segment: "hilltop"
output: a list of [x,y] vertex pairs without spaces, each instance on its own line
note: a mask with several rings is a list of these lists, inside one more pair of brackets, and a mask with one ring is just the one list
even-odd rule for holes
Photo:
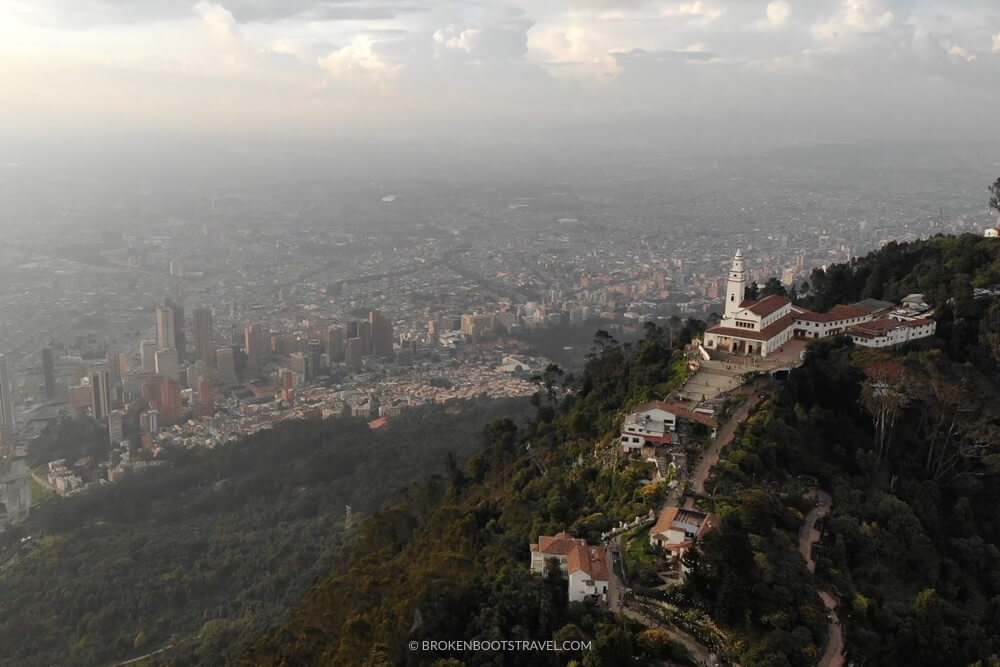
[[[813,665],[820,661],[829,636],[820,591],[837,599],[848,659],[867,664],[968,665],[1000,654],[1000,523],[996,521],[999,415],[992,400],[1000,386],[1000,300],[990,288],[1000,282],[1000,242],[967,235],[889,245],[861,259],[814,272],[806,305],[818,309],[868,298],[897,299],[914,292],[924,293],[940,326],[932,344],[876,350],[857,348],[843,337],[812,343],[801,366],[773,384],[771,392],[740,428],[696,503],[722,520],[685,559],[692,573],[681,587],[659,588],[640,540],[623,539],[634,599],[659,618],[654,625],[592,603],[567,603],[565,581],[529,573],[529,543],[562,530],[596,544],[611,527],[660,508],[670,492],[667,485],[642,483],[653,474],[648,463],[623,461],[617,454],[617,431],[626,412],[676,384],[683,335],[674,348],[655,327],[634,347],[599,337],[602,348],[579,377],[564,379],[566,394],[541,393],[533,420],[524,429],[500,419],[486,431],[486,450],[411,488],[365,522],[342,564],[313,588],[298,609],[242,650],[239,664],[467,664],[618,665],[634,658],[645,664],[690,663],[692,641],[742,665]],[[586,638],[592,649],[577,654],[424,652],[409,650],[409,641],[428,639],[547,639]],[[799,534],[809,535],[817,486],[828,492],[833,508],[819,526],[820,541],[811,554]],[[699,332],[691,322],[686,339]]]

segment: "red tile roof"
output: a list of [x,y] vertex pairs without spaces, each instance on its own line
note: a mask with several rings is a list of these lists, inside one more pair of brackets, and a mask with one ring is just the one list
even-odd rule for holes
[[793,325],[797,317],[796,313],[788,313],[760,331],[757,331],[732,327],[725,327],[717,325],[706,330],[706,333],[709,333],[743,339],[763,341],[770,340],[786,329]]
[[554,536],[539,536],[539,540],[537,544],[531,545],[533,551],[540,551],[545,554],[567,556],[576,545],[586,545],[586,541],[578,538],[573,538],[569,533],[561,532]]
[[368,424],[369,428],[374,430],[383,427],[387,422],[387,418],[382,417],[371,421]]
[[761,317],[765,317],[772,314],[791,303],[789,298],[776,295],[769,295],[747,307],[751,312]]
[[[667,507],[661,513],[650,532],[651,536],[655,537],[664,533],[671,529],[675,523],[680,523],[697,526],[696,536],[700,537],[717,526],[720,520],[718,516],[677,507]],[[684,540],[681,544],[674,545],[674,549],[685,548],[690,545],[691,540]]]
[[577,544],[568,554],[567,567],[569,573],[581,571],[587,573],[590,579],[597,581],[609,581],[610,569],[608,565],[606,550],[602,547]]
[[855,324],[848,328],[848,331],[853,334],[869,338],[885,335],[890,331],[897,328],[908,327],[917,327],[927,325],[933,323],[933,319],[925,318],[909,321],[904,321],[887,318],[882,318],[871,321]]
[[840,320],[844,320],[869,316],[871,312],[861,307],[839,304],[832,307],[829,311],[822,313],[817,313],[803,309],[798,315],[798,319],[809,321],[822,322],[830,322]]

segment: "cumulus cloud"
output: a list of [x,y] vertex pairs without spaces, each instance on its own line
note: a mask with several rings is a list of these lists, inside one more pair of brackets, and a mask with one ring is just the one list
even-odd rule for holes
[[202,30],[213,44],[225,50],[236,51],[241,47],[241,43],[237,28],[237,23],[232,13],[221,5],[203,0],[195,4],[195,11],[200,17]]
[[789,4],[783,0],[775,0],[767,4],[765,11],[766,17],[757,23],[758,29],[770,29],[782,27],[787,23],[791,13],[791,9]]
[[392,63],[376,52],[376,42],[370,35],[357,35],[350,43],[324,57],[317,58],[317,64],[336,79],[347,81],[373,81],[381,84],[396,76],[401,69],[401,65]]

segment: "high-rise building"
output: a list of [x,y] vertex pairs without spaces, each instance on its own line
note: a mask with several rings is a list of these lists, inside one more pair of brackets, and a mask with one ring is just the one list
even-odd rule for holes
[[217,373],[216,377],[220,385],[227,387],[236,385],[238,381],[236,374],[235,365],[234,352],[232,347],[222,347],[217,350]]
[[90,385],[92,393],[92,408],[95,420],[101,421],[107,418],[110,411],[111,395],[111,387],[110,372],[104,369],[92,371],[90,377]]
[[362,366],[362,359],[364,355],[363,342],[360,337],[349,338],[347,342],[346,359],[346,363],[350,370],[355,372],[361,370]]
[[176,339],[175,316],[174,309],[167,306],[158,306],[156,312],[156,327],[157,333],[156,350],[172,349],[176,349],[177,342]]
[[207,376],[201,378],[198,389],[198,403],[199,407],[198,416],[212,416],[215,412],[215,398],[213,386],[211,379]]
[[141,373],[155,373],[156,365],[155,355],[157,347],[157,341],[151,340],[143,340],[140,344]]
[[193,317],[192,324],[196,359],[203,361],[211,366],[215,365],[215,351],[213,339],[213,330],[212,311],[206,308],[198,308],[193,313]]
[[181,420],[182,410],[181,386],[177,379],[154,374],[148,380],[146,393],[151,406],[158,411],[160,421],[165,424],[174,424]]
[[108,415],[109,440],[112,447],[117,447],[124,438],[124,414],[119,410],[113,410]]
[[177,350],[171,349],[163,349],[157,351],[155,355],[156,363],[156,367],[155,372],[160,375],[171,378],[175,380],[179,380],[179,374],[180,370]]
[[343,360],[344,356],[344,332],[343,328],[335,326],[330,326],[325,335],[325,349],[330,358],[331,363],[337,361]]
[[182,364],[187,360],[186,347],[185,318],[183,307],[168,299],[164,302],[174,313],[174,332],[175,349],[177,350],[178,364]]
[[261,360],[268,356],[270,348],[270,335],[263,325],[259,324],[252,324],[245,327],[245,346],[249,364],[251,368],[257,369]]
[[112,407],[120,405],[121,399],[121,390],[122,380],[121,367],[119,363],[119,354],[115,351],[109,350],[106,355],[106,363],[109,375],[109,392],[110,398],[109,411]]
[[377,311],[372,310],[369,314],[369,323],[372,339],[372,352],[375,356],[385,358],[393,356],[393,334],[394,336],[392,321]]
[[314,371],[312,367],[312,361],[311,357],[301,353],[293,353],[289,355],[289,365],[292,371],[301,375],[304,381],[308,381],[312,379]]
[[157,433],[159,430],[159,411],[155,409],[149,409],[142,414],[141,425],[144,432],[149,433]]
[[322,367],[323,346],[321,341],[317,339],[312,339],[307,343],[307,348],[312,368],[313,377],[319,374]]
[[50,399],[54,398],[56,392],[55,379],[55,373],[54,354],[52,348],[47,347],[42,349],[41,353],[41,357],[43,373],[43,379],[46,399]]
[[366,356],[372,354],[372,332],[371,323],[367,320],[362,320],[358,322],[358,336],[362,342],[363,355]]
[[13,389],[10,372],[6,356],[0,354],[0,442],[6,441],[12,434],[15,426],[14,419]]

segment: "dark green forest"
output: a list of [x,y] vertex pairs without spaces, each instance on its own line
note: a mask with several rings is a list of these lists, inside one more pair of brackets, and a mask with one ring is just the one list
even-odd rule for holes
[[[0,573],[0,665],[103,665],[171,646],[156,658],[178,664],[222,664],[243,638],[251,638],[296,604],[312,584],[335,564],[338,547],[343,543],[346,505],[360,521],[375,511],[392,492],[481,448],[481,427],[500,415],[518,417],[529,405],[524,401],[475,401],[414,409],[375,432],[363,420],[287,421],[233,445],[209,451],[167,450],[170,469],[149,471],[82,495],[51,499],[35,510],[28,523],[5,533],[4,567]],[[99,428],[81,428],[74,420],[35,443],[46,457],[60,453],[74,456],[106,450],[107,433]],[[79,435],[71,449],[67,432],[75,429]],[[36,537],[22,545],[18,539],[29,534]]]

